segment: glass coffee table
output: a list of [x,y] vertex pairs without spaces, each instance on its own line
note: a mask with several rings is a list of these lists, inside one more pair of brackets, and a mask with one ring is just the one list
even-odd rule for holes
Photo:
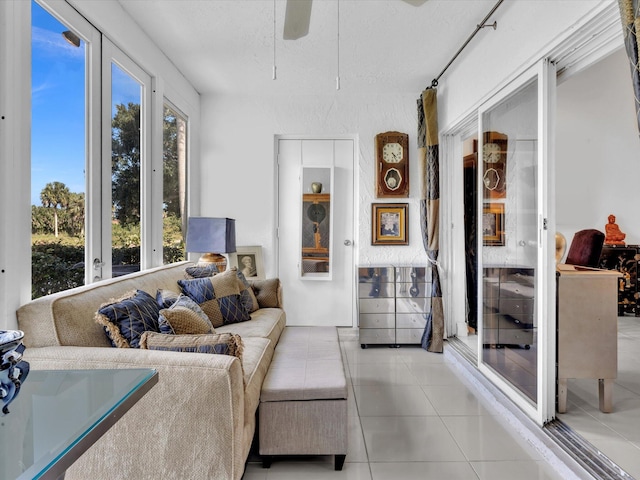
[[23,384],[17,397],[9,406],[9,413],[5,415],[0,414],[0,480],[29,479],[48,479],[63,478],[66,470],[113,425],[148,391],[158,382],[158,373],[152,369],[115,369],[111,370],[31,370]]

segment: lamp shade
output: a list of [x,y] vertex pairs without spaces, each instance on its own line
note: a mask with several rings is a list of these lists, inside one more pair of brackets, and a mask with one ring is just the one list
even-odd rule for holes
[[207,253],[232,253],[236,251],[235,219],[225,218],[197,217],[189,217],[188,221],[186,243],[186,252]]

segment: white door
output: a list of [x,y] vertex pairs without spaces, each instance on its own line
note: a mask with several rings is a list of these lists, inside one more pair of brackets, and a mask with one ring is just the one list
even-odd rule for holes
[[[276,150],[278,178],[278,212],[277,221],[278,275],[284,288],[284,304],[288,325],[342,326],[354,326],[354,316],[354,180],[355,138],[314,139],[299,137],[276,137]],[[313,230],[323,237],[322,241],[323,253],[312,252],[316,257],[303,259],[304,251],[313,251],[305,242],[302,230],[308,228],[309,200],[313,194],[309,175],[302,172],[324,170],[330,171],[323,183],[323,212]],[[309,271],[314,265],[320,265],[317,273]]]

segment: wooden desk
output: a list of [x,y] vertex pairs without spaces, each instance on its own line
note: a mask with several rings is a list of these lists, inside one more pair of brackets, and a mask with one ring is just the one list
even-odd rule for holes
[[612,409],[612,398],[613,382],[617,375],[617,288],[620,272],[561,264],[557,266],[558,394],[558,413],[566,412],[567,382],[568,378],[592,378],[598,380],[599,394],[599,407],[602,412],[609,413]]

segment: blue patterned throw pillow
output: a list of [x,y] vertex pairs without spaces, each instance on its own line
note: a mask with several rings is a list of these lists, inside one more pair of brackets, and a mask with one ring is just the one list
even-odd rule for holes
[[146,331],[159,332],[159,308],[155,298],[140,289],[126,294],[121,298],[113,300],[101,306],[95,316],[96,322],[102,325],[113,346],[123,348],[137,348],[142,334]]
[[200,307],[190,297],[181,294],[177,300],[167,309],[160,310],[159,321],[159,327],[160,333],[176,335],[191,334],[206,334],[215,333],[214,329],[208,317]]
[[164,309],[169,308],[176,302],[181,294],[170,290],[164,289],[158,289],[156,295],[156,300],[160,309]]
[[202,264],[192,265],[185,268],[185,272],[188,278],[204,278],[211,277],[219,272],[216,264],[210,263],[212,264]]
[[214,328],[227,324],[242,322],[251,318],[242,301],[236,272],[231,269],[209,278],[205,278],[186,280],[177,280],[184,294],[188,296],[197,303],[208,316]]
[[230,355],[236,357],[242,361],[242,356],[244,347],[242,339],[239,335],[230,333],[197,335],[168,335],[151,332],[147,332],[142,335],[140,346],[141,349],[183,352],[187,352]]

